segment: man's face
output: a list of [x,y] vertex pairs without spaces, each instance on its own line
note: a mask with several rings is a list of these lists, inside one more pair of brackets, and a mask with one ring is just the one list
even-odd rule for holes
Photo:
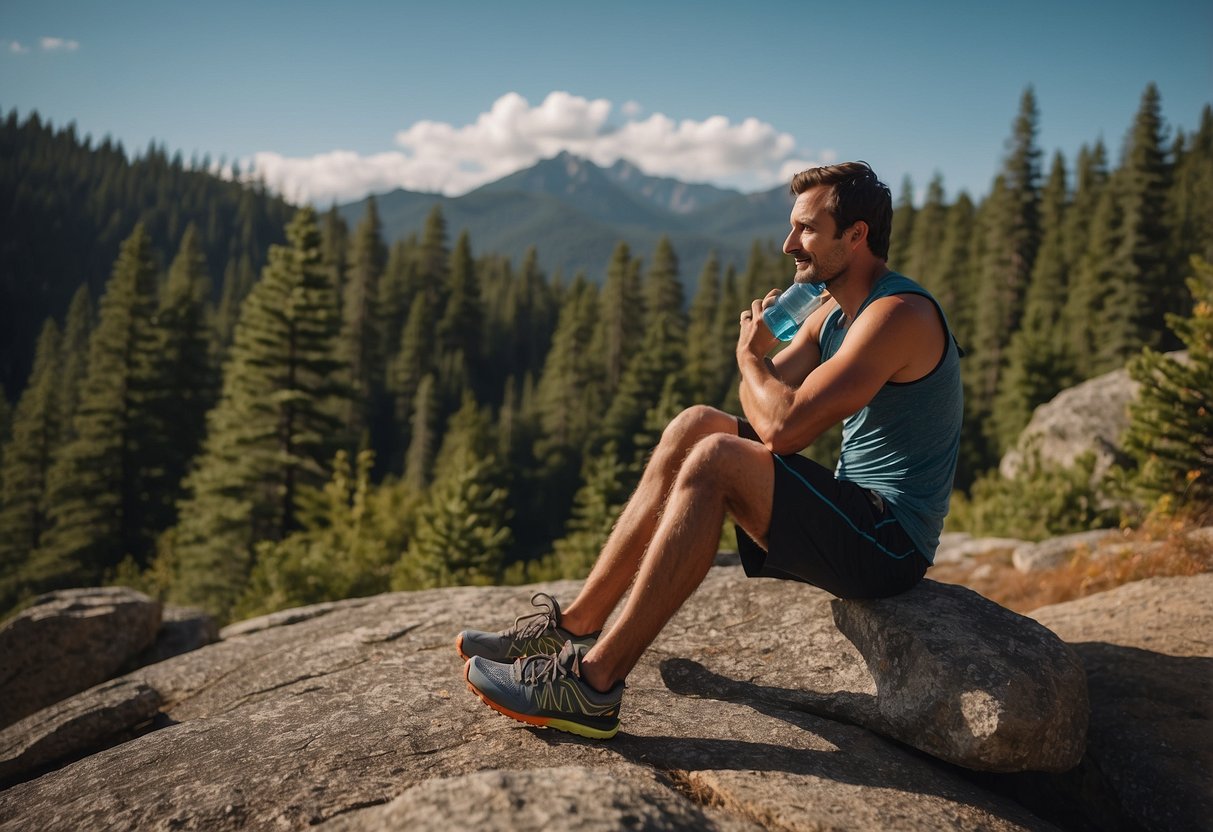
[[844,239],[838,239],[836,224],[826,205],[830,192],[829,186],[817,186],[798,195],[790,215],[791,230],[784,244],[783,251],[794,258],[796,265],[795,281],[800,282],[828,283],[846,270],[851,258],[851,252]]

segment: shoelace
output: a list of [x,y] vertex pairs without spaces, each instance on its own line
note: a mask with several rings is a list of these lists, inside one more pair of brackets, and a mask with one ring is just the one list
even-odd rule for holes
[[[540,636],[549,626],[555,628],[558,624],[556,610],[557,606],[553,597],[545,593],[536,593],[531,600],[532,605],[541,608],[538,612],[517,617],[512,627],[504,634],[510,638],[525,639]],[[536,602],[540,598],[546,598],[548,603]]]
[[557,654],[540,654],[519,659],[515,662],[514,669],[515,678],[523,684],[537,685],[543,683],[551,684],[563,677],[575,676],[579,678],[579,657],[576,651],[570,648],[570,642]]

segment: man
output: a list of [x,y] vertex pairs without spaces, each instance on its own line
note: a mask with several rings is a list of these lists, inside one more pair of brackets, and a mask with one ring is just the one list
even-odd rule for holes
[[[625,678],[662,628],[701,582],[712,563],[726,513],[737,523],[741,558],[746,575],[799,579],[845,598],[883,597],[907,590],[920,580],[934,555],[956,467],[962,408],[958,350],[940,307],[925,290],[886,266],[892,211],[889,190],[864,162],[809,169],[795,176],[790,187],[796,197],[783,250],[796,261],[796,282],[825,283],[831,300],[813,312],[786,349],[768,358],[777,342],[762,320],[763,309],[776,301],[777,289],[742,312],[736,352],[744,420],[705,406],[691,407],[670,422],[577,599],[563,611],[551,596],[537,595],[539,612],[516,619],[514,627],[500,634],[465,631],[456,639],[469,687],[489,706],[517,720],[605,739],[617,733]],[[796,453],[840,420],[845,420],[840,461],[835,474]],[[610,630],[601,628],[630,586],[630,596]]]

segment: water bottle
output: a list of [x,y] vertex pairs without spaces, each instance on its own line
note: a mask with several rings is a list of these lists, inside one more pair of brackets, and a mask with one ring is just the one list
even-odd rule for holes
[[775,304],[767,308],[763,313],[764,321],[774,336],[783,341],[790,341],[808,316],[824,302],[823,296],[824,284],[797,282],[779,295]]

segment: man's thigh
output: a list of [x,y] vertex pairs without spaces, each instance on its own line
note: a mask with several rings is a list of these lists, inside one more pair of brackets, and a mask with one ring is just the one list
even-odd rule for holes
[[[888,508],[877,496],[853,483],[837,480],[831,470],[800,456],[770,457],[774,462],[766,530],[762,538],[756,537],[742,524],[737,538],[744,568],[750,577],[776,577],[805,581],[841,597],[880,597],[906,590],[920,579],[928,566]],[[756,439],[751,427],[742,420],[738,434]]]
[[715,433],[701,440],[687,459],[688,473],[694,476],[699,473],[695,469],[700,469],[711,478],[713,488],[723,495],[726,510],[751,538],[757,541],[765,541],[771,518],[774,482],[774,457],[763,445],[736,435],[736,417],[732,417],[733,431]]

